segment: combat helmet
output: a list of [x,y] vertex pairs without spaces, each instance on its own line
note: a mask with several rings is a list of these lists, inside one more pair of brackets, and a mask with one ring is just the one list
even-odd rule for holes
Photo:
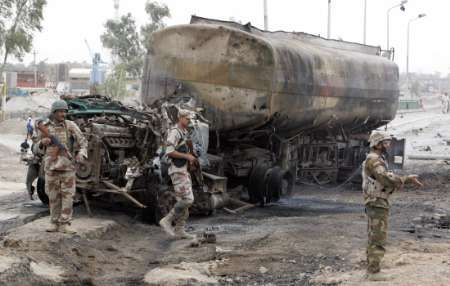
[[68,111],[68,106],[66,102],[67,101],[62,100],[58,100],[52,103],[51,108],[50,112],[53,113],[58,110],[63,110]]
[[368,140],[369,143],[371,148],[374,147],[381,142],[385,140],[392,140],[392,137],[387,133],[379,131],[373,131],[370,136]]

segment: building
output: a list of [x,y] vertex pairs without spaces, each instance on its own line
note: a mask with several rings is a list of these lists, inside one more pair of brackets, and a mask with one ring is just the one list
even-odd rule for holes
[[45,88],[46,84],[46,81],[44,73],[40,72],[36,72],[32,71],[20,71],[18,72],[17,73],[17,87],[20,88]]
[[69,77],[70,89],[71,93],[84,93],[89,92],[90,84],[90,79],[91,69],[85,68],[73,68],[69,70]]
[[56,82],[63,82],[68,81],[69,77],[69,68],[68,64],[62,63],[55,65],[56,73]]

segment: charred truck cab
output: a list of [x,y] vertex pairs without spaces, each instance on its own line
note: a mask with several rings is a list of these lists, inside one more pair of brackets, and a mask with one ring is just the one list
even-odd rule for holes
[[[306,180],[322,184],[345,179],[359,167],[367,150],[366,140],[370,131],[386,124],[394,118],[398,103],[398,67],[393,61],[380,55],[383,51],[378,47],[327,39],[304,33],[270,32],[260,30],[250,25],[207,19],[193,16],[189,25],[174,26],[153,33],[150,52],[146,57],[141,98],[145,104],[152,105],[163,99],[183,105],[201,107],[210,125],[208,152],[223,159],[224,173],[230,186],[241,184],[247,187],[250,202],[262,204],[277,200],[285,193],[289,193],[294,182]],[[396,155],[402,155],[402,149],[398,147]]]
[[[111,208],[121,205],[131,205],[141,210],[145,220],[157,221],[169,211],[175,201],[170,180],[167,174],[168,165],[164,162],[163,145],[165,134],[176,118],[177,107],[167,103],[156,109],[138,110],[123,105],[119,102],[100,95],[91,95],[79,97],[64,97],[70,108],[66,118],[75,122],[79,127],[88,141],[88,159],[81,163],[77,163],[76,177],[77,181],[77,193],[79,200],[83,200],[90,212],[89,200],[95,198],[96,203],[104,203]],[[226,178],[201,172],[193,175],[195,201],[194,212],[208,214],[228,203],[228,197],[226,193]],[[208,125],[200,120],[194,111],[191,129],[195,154],[200,157],[200,162],[204,164],[206,159],[207,142],[204,138],[208,135]],[[48,198],[45,192],[45,180],[42,169],[37,182],[37,193],[42,202],[48,205]],[[208,164],[212,172],[216,172],[213,165]],[[74,152],[78,147],[74,145]],[[203,164],[207,172],[207,166]]]

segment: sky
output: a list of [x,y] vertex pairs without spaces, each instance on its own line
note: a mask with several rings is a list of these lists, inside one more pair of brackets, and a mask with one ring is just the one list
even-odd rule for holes
[[[113,0],[49,0],[44,12],[43,30],[35,35],[34,48],[37,52],[37,62],[44,60],[48,63],[55,63],[65,61],[90,61],[90,55],[85,40],[89,43],[92,52],[100,52],[107,62],[110,58],[110,51],[101,47],[100,35],[105,31],[104,23],[115,16]],[[445,76],[450,70],[450,37],[440,33],[450,26],[450,0],[410,0],[405,5],[406,11],[402,12],[398,7],[390,11],[390,46],[395,47],[395,61],[399,66],[401,72],[406,71],[407,27],[409,21],[421,13],[426,13],[425,17],[410,22],[410,72],[432,73],[439,72]],[[228,20],[233,18],[244,23],[251,22],[255,27],[263,28],[263,0],[161,0],[158,2],[167,4],[171,12],[171,17],[165,21],[169,25],[188,24],[191,15]],[[319,35],[326,37],[327,27],[328,0],[268,0],[269,30],[299,31]],[[363,43],[364,0],[331,0],[331,38]],[[401,1],[399,0],[367,0],[367,44],[385,48],[387,43],[387,10]],[[120,0],[119,14],[132,13],[139,27],[149,21],[144,9],[146,0]],[[23,62],[27,63],[33,61],[33,54],[28,54]]]

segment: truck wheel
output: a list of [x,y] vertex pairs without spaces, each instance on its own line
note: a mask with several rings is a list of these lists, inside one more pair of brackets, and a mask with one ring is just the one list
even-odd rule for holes
[[150,223],[158,224],[161,219],[171,210],[176,201],[175,197],[173,192],[167,191],[159,192],[161,191],[153,192],[149,190],[144,191],[140,197],[147,206],[146,208],[142,209],[142,218],[145,222]]
[[263,207],[266,202],[265,198],[266,196],[266,192],[267,188],[265,175],[269,168],[267,165],[256,165],[253,169],[249,178],[248,189],[249,199],[251,203],[259,203]]
[[275,202],[279,200],[283,196],[287,196],[292,193],[293,185],[293,178],[290,172],[282,169],[278,167],[274,167],[270,173],[268,180],[268,195],[270,198],[270,200]]
[[38,197],[44,205],[48,205],[49,203],[49,199],[46,193],[45,192],[45,179],[43,178],[38,178],[37,183],[37,193]]

